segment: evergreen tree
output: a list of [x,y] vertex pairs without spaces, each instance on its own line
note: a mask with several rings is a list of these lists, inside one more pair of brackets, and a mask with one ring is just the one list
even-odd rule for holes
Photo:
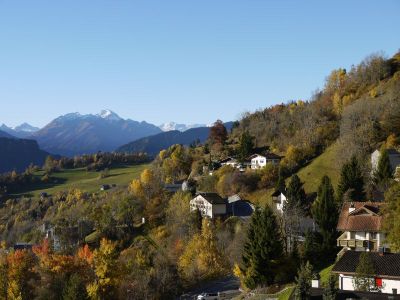
[[337,295],[336,281],[336,277],[334,275],[330,275],[328,279],[327,287],[324,289],[323,296],[323,300],[335,300]]
[[288,186],[286,190],[287,195],[287,200],[284,206],[284,210],[300,209],[304,211],[308,210],[307,209],[307,198],[303,187],[303,183],[301,182],[299,177],[296,174],[292,176]]
[[279,172],[278,179],[276,185],[276,189],[283,193],[287,192],[286,191],[286,188],[285,179],[283,175],[283,173],[281,169],[282,168],[279,168]]
[[315,265],[319,263],[320,259],[320,255],[321,251],[320,246],[320,241],[321,239],[319,233],[310,230],[306,232],[304,242],[302,246],[302,260],[305,262],[309,262],[313,265]]
[[360,291],[376,291],[377,289],[374,278],[376,271],[372,260],[369,252],[361,252],[353,281],[353,285],[355,290]]
[[251,154],[254,147],[254,137],[250,135],[247,131],[246,131],[242,133],[242,134],[239,141],[239,158],[241,162],[245,161],[247,157]]
[[310,296],[311,282],[313,274],[313,270],[312,266],[308,261],[306,264],[301,266],[298,272],[298,276],[296,277],[295,298],[297,300],[305,300],[310,299]]
[[354,155],[350,161],[344,164],[342,168],[338,188],[338,202],[341,203],[343,202],[343,196],[347,193],[350,199],[350,200],[363,201],[365,200],[364,184],[364,180],[359,163],[356,157]]
[[279,261],[282,256],[283,250],[281,238],[279,234],[278,225],[272,210],[268,205],[262,210],[257,208],[252,217],[247,236],[247,241],[244,246],[243,261],[244,267],[243,271],[244,277],[244,284],[249,288],[253,289],[258,286],[266,284],[268,285],[274,282],[275,275]]
[[393,172],[391,168],[389,157],[388,153],[386,149],[382,149],[380,153],[381,153],[379,159],[376,171],[374,173],[374,179],[377,184],[383,183],[386,182],[393,177]]
[[338,217],[338,212],[337,207],[335,201],[334,190],[329,177],[328,176],[324,176],[318,189],[318,195],[316,200],[313,205],[312,210],[313,217],[320,229],[321,234],[323,239],[322,248],[321,250],[325,252],[335,253],[336,235],[336,229]]
[[88,299],[88,298],[84,282],[79,274],[76,273],[71,275],[64,289],[62,299],[65,300],[84,300]]

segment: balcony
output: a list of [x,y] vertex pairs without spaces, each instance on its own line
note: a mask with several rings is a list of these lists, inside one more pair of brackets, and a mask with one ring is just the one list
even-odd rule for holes
[[337,240],[337,246],[339,247],[360,248],[367,248],[373,251],[377,251],[378,249],[378,244],[377,240],[367,239],[369,240],[349,239],[347,238],[347,234],[345,231]]

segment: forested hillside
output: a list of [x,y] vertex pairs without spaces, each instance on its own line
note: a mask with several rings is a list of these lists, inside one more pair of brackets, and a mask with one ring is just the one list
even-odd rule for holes
[[[386,226],[389,241],[400,250],[398,241],[400,189],[389,166],[388,156],[382,155],[376,171],[371,174],[370,155],[375,148],[399,148],[400,140],[400,53],[389,59],[374,54],[349,70],[336,69],[327,77],[325,86],[308,101],[295,101],[277,105],[246,115],[234,125],[231,133],[219,119],[210,129],[206,141],[188,146],[177,144],[161,150],[139,175],[128,170],[124,177],[129,179],[129,186],[119,186],[100,191],[72,188],[48,190],[50,195],[9,195],[7,186],[1,190],[0,223],[1,249],[11,249],[0,253],[0,296],[23,295],[22,299],[75,299],[73,295],[81,295],[81,299],[174,299],[200,283],[230,275],[236,275],[244,290],[253,292],[262,289],[267,293],[272,293],[296,282],[296,294],[308,288],[313,273],[328,268],[334,262],[338,252],[336,228],[340,209],[345,201],[371,201],[372,189],[385,194],[391,209],[383,212],[389,216]],[[47,159],[43,170],[39,170],[43,182],[62,179],[55,173],[80,168],[79,177],[90,172],[91,179],[109,177],[111,184],[120,171],[110,163],[125,161],[125,153],[99,154],[59,160]],[[234,208],[226,198],[236,195],[254,209],[251,217],[236,216],[233,209],[211,218],[195,206],[194,191],[219,193],[214,200]],[[248,156],[260,153],[272,155],[278,160],[254,169]],[[280,212],[270,196],[274,189],[285,192],[287,199]],[[33,175],[27,171],[25,176],[14,174],[6,177],[3,185],[19,188],[15,181]],[[303,231],[302,239],[298,238],[300,220],[311,220],[314,231]],[[12,250],[16,242],[32,243],[32,251]],[[237,161],[237,165],[222,165],[228,156]],[[330,279],[325,288],[335,290],[335,281]],[[146,156],[140,155],[134,162],[145,162]],[[175,190],[170,190],[171,183],[179,187]]]
[[43,165],[44,162],[49,153],[46,152],[40,149],[36,141],[32,140],[21,139],[11,138],[6,138],[0,137],[0,173],[13,170],[22,171],[26,169],[30,164]]
[[392,140],[400,134],[399,122],[400,102],[400,76],[398,72],[400,68],[400,53],[389,60],[379,55],[371,55],[359,64],[349,70],[341,69],[334,70],[327,78],[323,89],[315,93],[310,101],[293,101],[286,104],[279,104],[244,116],[233,131],[232,140],[237,141],[243,132],[248,132],[255,137],[256,146],[270,146],[272,150],[285,156],[283,165],[288,173],[299,168],[323,152],[329,146],[337,141],[339,145],[335,154],[332,158],[332,164],[341,164],[355,154],[364,161],[371,152],[388,138]]

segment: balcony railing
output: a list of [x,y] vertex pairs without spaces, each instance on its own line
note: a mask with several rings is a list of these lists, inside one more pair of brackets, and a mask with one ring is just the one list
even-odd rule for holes
[[337,240],[337,246],[341,247],[358,248],[367,248],[371,250],[376,251],[378,250],[378,244],[377,240],[367,239],[363,240],[355,239],[349,239],[347,238],[347,234],[345,231]]

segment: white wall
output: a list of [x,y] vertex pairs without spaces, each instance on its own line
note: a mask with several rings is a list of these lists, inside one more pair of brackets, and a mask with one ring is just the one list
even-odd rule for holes
[[254,169],[258,169],[263,167],[266,166],[266,158],[263,156],[258,155],[252,159],[251,160],[251,168]]
[[[400,294],[400,280],[384,279],[382,281],[383,284],[382,293],[386,293],[391,294],[393,293],[393,289],[397,289],[397,293]],[[353,276],[348,276],[341,274],[339,276],[339,289],[343,290],[354,291],[353,280]]]
[[201,213],[203,216],[207,216],[211,218],[215,217],[217,215],[226,214],[226,206],[225,204],[221,204],[211,205],[205,198],[200,195],[198,195],[190,201],[190,210],[193,211],[199,209]]
[[280,201],[280,203],[277,203],[277,207],[276,205],[277,210],[281,212],[282,213],[283,213],[283,209],[284,201],[285,203],[287,199],[284,194],[281,193],[278,197]]

